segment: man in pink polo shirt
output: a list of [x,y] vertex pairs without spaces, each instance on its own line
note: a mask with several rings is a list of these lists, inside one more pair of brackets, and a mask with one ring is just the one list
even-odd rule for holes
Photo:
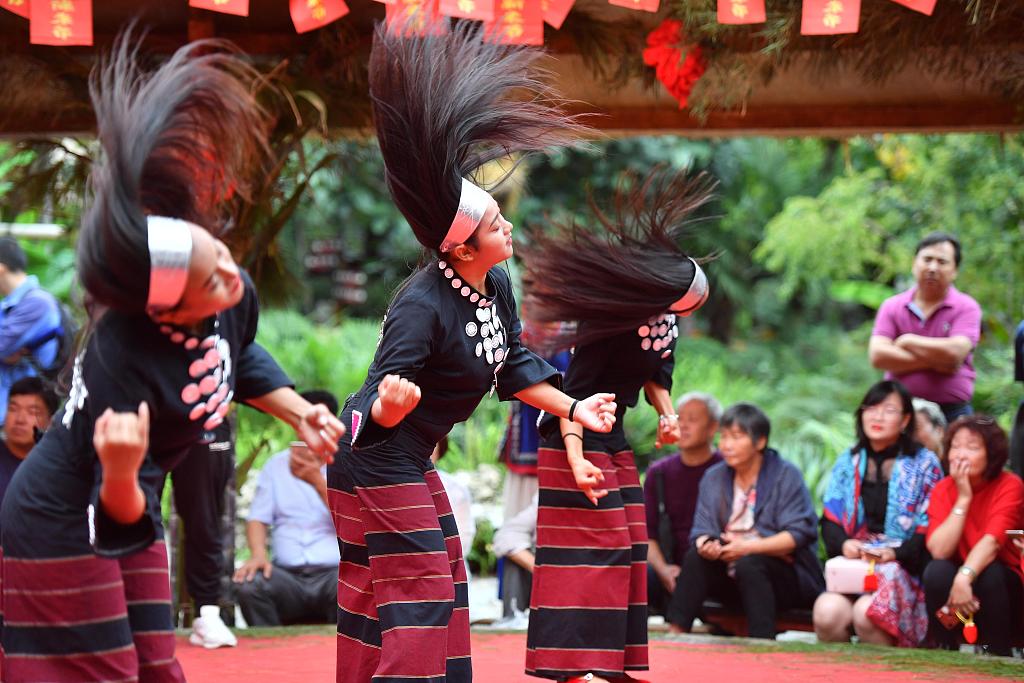
[[975,372],[972,362],[972,352],[980,337],[981,308],[973,298],[957,290],[953,285],[961,259],[961,246],[956,236],[936,231],[924,237],[918,244],[912,270],[917,285],[905,292],[892,296],[883,303],[877,314],[869,346],[869,359],[873,366],[886,371],[886,377],[901,381],[913,395],[938,403],[948,421],[973,412],[970,402],[973,395]]

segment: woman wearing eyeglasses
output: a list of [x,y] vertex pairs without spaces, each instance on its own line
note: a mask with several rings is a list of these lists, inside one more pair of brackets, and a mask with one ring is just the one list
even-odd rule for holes
[[965,617],[973,615],[978,631],[978,642],[986,645],[990,654],[1011,655],[1011,636],[1021,626],[1022,572],[1020,557],[1005,532],[1010,529],[1020,529],[1024,510],[1024,484],[1018,476],[1005,470],[1008,454],[1008,439],[1003,429],[989,416],[973,415],[960,418],[952,424],[946,434],[945,449],[949,458],[950,474],[935,487],[928,512],[927,548],[933,558],[924,571],[931,640],[940,647],[957,648],[962,632],[960,628],[946,629],[939,622],[935,612],[944,607]]
[[848,641],[852,630],[863,643],[915,647],[925,638],[928,621],[920,576],[927,558],[924,534],[928,524],[927,508],[930,494],[943,473],[936,454],[916,443],[913,401],[908,391],[899,381],[884,380],[870,387],[856,413],[857,444],[837,457],[825,495],[821,531],[828,556],[875,561],[876,590],[854,596],[827,591],[818,597],[812,614],[818,640],[833,642]]

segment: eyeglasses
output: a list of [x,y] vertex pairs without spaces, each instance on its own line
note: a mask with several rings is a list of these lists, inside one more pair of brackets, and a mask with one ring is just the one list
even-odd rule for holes
[[901,409],[890,406],[883,406],[879,404],[869,406],[862,406],[862,415],[880,415],[888,419],[901,416],[903,412]]

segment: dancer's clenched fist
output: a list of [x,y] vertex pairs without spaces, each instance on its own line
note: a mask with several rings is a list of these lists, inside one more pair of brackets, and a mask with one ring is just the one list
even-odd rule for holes
[[106,476],[135,476],[140,468],[148,448],[150,418],[148,405],[143,401],[139,406],[138,413],[130,412],[118,413],[109,408],[96,420],[94,427],[93,444]]
[[99,494],[101,504],[111,518],[122,524],[132,524],[141,517],[145,509],[145,497],[138,483],[138,473],[148,450],[150,419],[148,404],[141,402],[137,414],[132,412],[118,413],[109,408],[97,419],[94,426],[93,445],[102,468],[102,482]]
[[382,426],[387,428],[392,427],[400,422],[417,406],[421,397],[420,388],[414,383],[397,375],[387,375],[380,383],[377,390],[378,398],[374,403],[371,412],[373,420]]
[[579,401],[574,417],[574,421],[579,423],[588,429],[597,432],[605,433],[610,432],[616,421],[616,413],[617,407],[614,394],[604,393],[598,393]]

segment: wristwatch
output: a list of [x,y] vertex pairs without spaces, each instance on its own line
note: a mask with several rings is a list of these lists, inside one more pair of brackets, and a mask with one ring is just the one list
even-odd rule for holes
[[958,507],[954,507],[950,512],[954,515],[961,516],[961,517],[965,516],[966,512],[963,508]]
[[970,567],[966,565],[962,565],[958,570],[959,573],[963,575],[968,577],[972,582],[977,577],[977,573]]

